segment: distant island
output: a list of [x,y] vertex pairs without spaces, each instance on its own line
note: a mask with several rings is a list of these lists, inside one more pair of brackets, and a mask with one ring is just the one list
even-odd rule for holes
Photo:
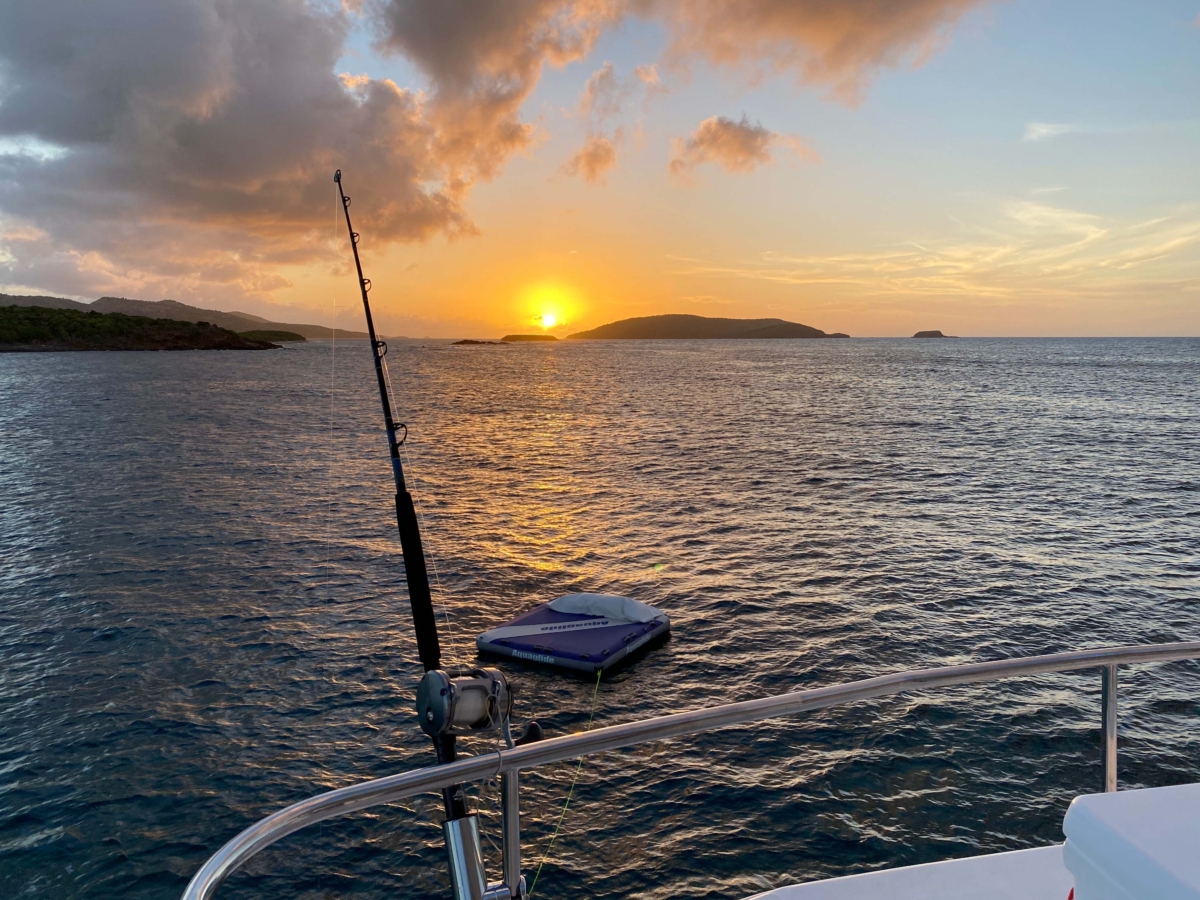
[[558,340],[555,336],[547,334],[513,334],[504,336],[501,340],[506,343],[521,342],[543,342],[548,341],[552,342]]
[[943,334],[940,330],[929,330],[925,331],[920,331],[913,335],[914,338],[949,338],[954,337]]
[[465,339],[452,342],[452,346],[507,346],[501,341],[494,341],[470,339]]
[[171,300],[149,301],[112,297],[103,297],[89,304],[60,297],[14,295],[0,294],[0,306],[12,305],[104,313],[120,313],[125,315],[190,322],[206,322],[237,333],[263,331],[286,332],[307,340],[336,339],[367,339],[366,333],[306,324],[274,322],[248,313],[213,310],[188,305]]
[[195,323],[120,314],[46,307],[9,305],[0,307],[0,351],[151,350],[254,350],[279,349],[277,344],[263,340],[256,340],[206,322]]
[[663,340],[686,339],[785,339],[848,338],[846,333],[828,333],[812,327],[775,318],[753,319],[714,318],[683,314],[668,314],[622,320],[568,336],[568,340],[620,340],[643,339]]

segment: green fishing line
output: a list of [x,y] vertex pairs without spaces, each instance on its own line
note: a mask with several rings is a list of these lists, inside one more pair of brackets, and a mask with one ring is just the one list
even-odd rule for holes
[[[540,861],[527,896],[532,897],[535,888],[543,866],[549,855],[567,812],[582,766],[583,758],[581,757],[578,762],[566,800],[549,843]],[[594,716],[602,671],[597,671],[597,677],[593,692],[591,703],[591,709],[588,722],[585,731],[590,731]]]

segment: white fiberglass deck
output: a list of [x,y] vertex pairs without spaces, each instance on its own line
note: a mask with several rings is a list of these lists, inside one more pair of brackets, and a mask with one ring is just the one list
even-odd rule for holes
[[1049,847],[1009,852],[872,872],[784,887],[757,895],[751,900],[1066,900],[1075,881],[1064,865],[1062,844]]
[[1064,820],[1064,861],[1074,875],[1078,900],[1127,900],[1144,897],[1160,900],[1200,900],[1200,783],[1089,795],[1074,799]]

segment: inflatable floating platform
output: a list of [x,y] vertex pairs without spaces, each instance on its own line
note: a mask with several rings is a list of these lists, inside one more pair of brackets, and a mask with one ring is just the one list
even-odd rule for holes
[[661,638],[665,639],[670,629],[669,618],[663,611],[627,597],[590,593],[564,594],[476,637],[477,648],[482,653],[588,673],[604,672],[642,652]]

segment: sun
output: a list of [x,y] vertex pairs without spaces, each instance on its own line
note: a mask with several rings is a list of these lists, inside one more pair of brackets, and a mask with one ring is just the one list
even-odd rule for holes
[[579,310],[579,295],[577,290],[571,286],[557,281],[547,280],[530,284],[523,288],[516,299],[519,306],[521,319],[531,327],[543,332],[564,328],[573,321]]

